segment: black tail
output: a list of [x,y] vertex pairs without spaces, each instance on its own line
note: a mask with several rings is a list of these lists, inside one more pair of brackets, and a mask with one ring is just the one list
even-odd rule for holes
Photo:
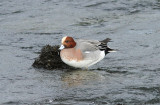
[[108,48],[105,49],[105,55],[111,52],[116,52],[116,50],[112,49],[108,47]]
[[111,39],[109,38],[107,38],[105,39],[101,41],[100,40],[101,44],[98,46],[101,48],[98,48],[102,51],[105,51],[105,55],[111,52],[116,52],[116,50],[109,48],[107,45],[108,42],[111,42]]

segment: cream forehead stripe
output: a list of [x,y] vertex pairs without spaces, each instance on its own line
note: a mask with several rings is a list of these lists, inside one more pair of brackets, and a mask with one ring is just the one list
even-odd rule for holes
[[61,43],[62,43],[66,40],[67,36],[65,37],[63,37]]

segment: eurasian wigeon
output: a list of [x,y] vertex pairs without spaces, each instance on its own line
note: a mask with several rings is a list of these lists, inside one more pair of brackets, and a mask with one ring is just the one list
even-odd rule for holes
[[95,40],[88,40],[80,39],[74,40],[72,37],[66,36],[64,37],[63,37],[61,42],[62,44],[60,48],[58,49],[62,50],[60,52],[60,56],[63,62],[73,67],[80,68],[88,68],[90,66],[95,64],[104,58],[106,54],[108,54],[110,52],[114,52],[116,51],[112,49],[107,46],[107,43],[112,39],[106,38],[106,39],[101,41]]

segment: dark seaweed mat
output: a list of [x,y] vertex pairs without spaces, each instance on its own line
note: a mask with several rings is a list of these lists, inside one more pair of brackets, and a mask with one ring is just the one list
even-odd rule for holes
[[33,67],[38,68],[42,68],[50,70],[57,69],[69,69],[74,68],[67,65],[64,63],[63,62],[60,57],[59,52],[60,54],[59,46],[57,45],[53,46],[47,45],[45,46],[41,49],[41,51],[39,57],[35,59],[34,63],[32,65]]

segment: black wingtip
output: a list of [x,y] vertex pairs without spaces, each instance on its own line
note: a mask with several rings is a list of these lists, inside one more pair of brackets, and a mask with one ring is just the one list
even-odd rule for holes
[[107,38],[99,42],[105,43],[108,44],[106,43],[111,42],[111,39],[109,38]]
[[117,50],[109,48],[107,45],[108,42],[111,42],[111,39],[109,38],[107,38],[105,39],[101,41],[100,40],[101,44],[98,46],[101,46],[100,50],[101,50],[105,51],[105,55],[111,52],[116,52]]

